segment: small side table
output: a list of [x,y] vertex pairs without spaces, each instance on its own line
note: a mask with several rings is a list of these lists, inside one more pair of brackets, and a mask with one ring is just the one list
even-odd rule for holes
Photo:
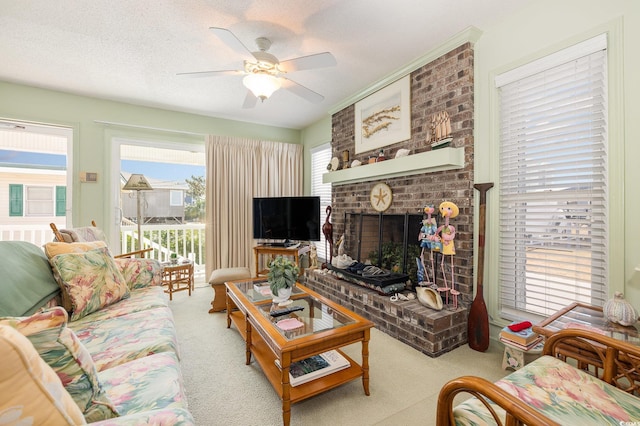
[[171,302],[173,293],[179,291],[188,290],[190,297],[194,285],[193,272],[194,270],[192,261],[187,263],[181,263],[175,264],[167,263],[163,263],[163,272],[162,285],[167,287],[164,293],[168,293]]
[[542,340],[532,348],[528,350],[524,350],[513,345],[503,340],[500,340],[505,346],[502,363],[502,368],[506,370],[508,368],[515,370],[517,370],[525,366],[527,361],[531,362],[531,359],[542,353],[544,346],[544,340]]
[[300,275],[304,274],[304,268],[301,267],[299,260],[300,256],[310,251],[310,245],[301,245],[297,247],[284,247],[264,245],[259,245],[254,247],[255,269],[256,278],[262,275],[266,275],[268,270],[267,266],[268,262],[265,259],[263,267],[266,269],[260,269],[260,256],[267,255],[271,257],[280,256],[288,256],[293,257],[293,260],[300,269]]

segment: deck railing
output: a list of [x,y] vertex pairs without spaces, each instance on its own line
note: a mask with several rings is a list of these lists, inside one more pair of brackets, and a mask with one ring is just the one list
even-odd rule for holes
[[[151,258],[164,262],[170,261],[171,255],[175,253],[179,260],[188,259],[194,262],[195,282],[205,282],[205,269],[204,224],[158,225],[150,224],[142,226],[143,242],[143,247],[154,249],[146,254],[146,258]],[[51,228],[47,225],[36,225],[27,224],[23,225],[3,225],[0,229],[0,241],[27,241],[41,247],[46,243],[53,241],[53,234]],[[136,250],[138,246],[137,225],[121,226],[121,236],[120,253],[126,253]],[[113,243],[111,248],[116,248]]]

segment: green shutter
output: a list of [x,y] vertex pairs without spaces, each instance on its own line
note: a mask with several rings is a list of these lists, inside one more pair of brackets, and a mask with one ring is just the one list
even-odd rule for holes
[[56,203],[55,216],[66,216],[66,186],[56,186]]
[[9,216],[23,216],[23,184],[9,184]]

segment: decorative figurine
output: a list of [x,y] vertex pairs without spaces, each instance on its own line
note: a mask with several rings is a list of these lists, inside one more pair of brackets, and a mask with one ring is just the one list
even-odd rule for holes
[[[457,205],[452,202],[445,201],[440,204],[439,209],[441,216],[445,218],[445,224],[439,227],[436,233],[439,237],[442,245],[442,253],[441,266],[444,284],[444,288],[438,288],[438,292],[446,292],[446,299],[448,305],[448,295],[450,291],[453,298],[453,307],[457,310],[457,297],[460,293],[455,289],[454,268],[453,258],[455,254],[455,247],[454,242],[456,231],[454,226],[450,225],[449,220],[458,216],[459,212]],[[451,289],[448,287],[444,262],[446,256],[450,256],[451,278]]]
[[[441,251],[441,244],[437,232],[437,224],[435,218],[431,217],[435,210],[434,205],[428,205],[424,207],[423,211],[428,217],[422,221],[422,227],[419,236],[421,249],[422,247],[420,258],[424,272],[425,278],[424,282],[435,286],[435,272],[434,251],[438,252]],[[425,249],[429,249],[431,269],[431,275],[432,281],[429,277],[424,261]]]
[[430,140],[432,148],[435,149],[444,147],[452,141],[450,117],[446,111],[442,111],[432,116],[430,130]]
[[317,251],[315,244],[312,243],[310,249],[309,260],[310,258],[310,264],[309,269],[316,269],[318,268]]
[[326,244],[329,243],[329,264],[333,263],[332,262],[333,252],[333,227],[330,222],[330,218],[332,210],[331,206],[327,206],[326,211],[327,214],[325,222],[322,227],[322,231],[325,238],[325,251],[326,249]]

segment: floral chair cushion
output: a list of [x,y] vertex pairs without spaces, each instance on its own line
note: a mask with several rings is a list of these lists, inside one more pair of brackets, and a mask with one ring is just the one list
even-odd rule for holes
[[98,374],[90,354],[80,342],[74,332],[67,327],[67,312],[61,307],[56,307],[33,315],[29,317],[11,318],[0,318],[0,325],[11,326],[28,338],[40,356],[57,374],[63,386],[79,407],[88,422],[114,417],[118,415],[113,405],[104,392],[98,380]]
[[59,378],[53,370],[43,361],[27,338],[12,327],[0,325],[0,357],[2,364],[0,371],[0,423],[17,425],[38,424],[73,425],[85,424],[85,420],[81,411],[72,398],[62,385]]
[[[558,359],[548,356],[544,356],[495,383],[506,391],[522,400],[552,420],[562,425],[578,424],[585,426],[640,424],[640,405],[637,398]],[[489,412],[477,398],[471,398],[453,409],[456,425],[489,425],[496,424]],[[491,405],[504,421],[505,411],[493,403]]]
[[56,255],[49,259],[52,267],[59,278],[71,302],[72,312],[71,321],[75,321],[91,313],[101,309],[129,296],[129,289],[120,270],[106,247],[102,247],[78,253],[74,252]]

